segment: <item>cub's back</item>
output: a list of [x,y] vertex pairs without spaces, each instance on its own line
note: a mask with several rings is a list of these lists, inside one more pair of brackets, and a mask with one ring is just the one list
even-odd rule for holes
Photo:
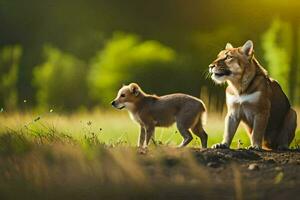
[[162,114],[167,114],[174,115],[180,111],[182,110],[200,112],[204,112],[206,109],[204,103],[199,99],[195,97],[189,95],[178,93],[174,93],[176,94],[171,94],[159,97],[154,103],[153,102],[152,108],[155,112],[159,112]]
[[168,126],[172,124],[176,120],[176,116],[180,113],[188,113],[192,116],[196,116],[200,113],[205,112],[205,106],[203,102],[199,99],[189,95],[178,93],[174,94],[172,94],[159,97],[154,100],[149,104],[148,105],[149,113],[157,123],[158,126]]

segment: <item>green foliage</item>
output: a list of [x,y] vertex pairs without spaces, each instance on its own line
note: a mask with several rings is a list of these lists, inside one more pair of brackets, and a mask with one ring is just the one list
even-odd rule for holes
[[[109,40],[103,50],[97,53],[96,57],[91,61],[91,68],[88,77],[89,88],[91,97],[105,103],[109,102],[115,95],[116,91],[122,84],[130,81],[134,81],[139,74],[138,72],[143,72],[145,77],[147,77],[146,69],[156,69],[169,67],[175,60],[176,54],[172,49],[163,45],[156,41],[141,41],[137,36],[128,34],[117,33]],[[155,77],[151,77],[153,82]],[[161,72],[157,71],[157,75]]]
[[86,99],[86,70],[87,72],[86,64],[72,55],[62,52],[54,47],[46,46],[44,49],[45,58],[44,62],[40,65],[35,67],[34,72],[34,84],[37,88],[37,101],[39,105],[43,108],[57,108],[66,110],[78,108],[81,105],[85,105]]
[[[12,70],[10,74],[18,74],[17,78],[8,78],[7,74],[1,74],[0,77],[7,79],[6,84],[0,83],[0,111],[3,106],[4,110],[16,108],[17,98],[20,107],[24,107],[23,99],[30,99],[26,106],[60,106],[64,111],[95,104],[102,106],[107,105],[121,84],[135,81],[139,83],[147,93],[155,93],[159,95],[174,92],[182,92],[197,96],[201,93],[210,109],[221,110],[224,106],[224,89],[212,82],[208,74],[208,65],[215,59],[218,52],[225,46],[226,42],[230,42],[235,46],[239,46],[249,39],[253,40],[255,47],[255,53],[264,66],[269,67],[270,74],[279,81],[289,96],[293,105],[300,102],[299,83],[299,75],[293,71],[299,71],[299,51],[295,51],[299,46],[299,13],[300,1],[296,0],[282,1],[258,0],[250,0],[238,1],[234,0],[202,1],[148,1],[132,0],[129,7],[123,0],[110,1],[98,0],[85,1],[81,0],[75,1],[71,4],[64,0],[59,1],[52,6],[53,1],[49,0],[21,3],[16,0],[1,0],[0,5],[1,20],[2,27],[0,41],[0,45],[11,45],[17,43],[23,48],[19,71]],[[60,83],[66,82],[65,78],[52,78],[48,81],[49,75],[46,79],[33,77],[33,68],[38,65],[43,66],[46,62],[51,66],[54,59],[60,60],[55,68],[69,68],[76,71],[81,71],[76,67],[70,67],[75,63],[81,65],[88,63],[91,69],[88,73],[88,90],[85,85],[87,80],[82,80],[83,85],[77,85],[79,81],[74,81],[71,89],[65,89]],[[48,62],[51,56],[42,53],[43,46],[48,43],[55,44],[62,56],[55,58]],[[121,34],[113,34],[115,30],[133,33],[137,35]],[[68,56],[73,57],[67,65],[63,57]],[[33,96],[37,96],[37,101],[30,101]],[[203,94],[203,87],[207,88],[207,93]],[[51,84],[42,84],[45,80]],[[19,88],[16,93],[12,88]],[[54,100],[55,92],[59,95]],[[210,15],[212,10],[216,15]],[[77,91],[74,97],[74,87]],[[84,79],[84,75],[78,79]]]
[[290,64],[291,54],[291,29],[290,25],[288,23],[278,20],[274,20],[269,29],[263,34],[262,41],[263,41],[262,45],[267,63],[268,70],[270,74],[274,79],[278,80],[281,85],[282,89],[289,95],[289,82],[286,80],[289,80],[289,76],[291,68]]
[[0,52],[0,107],[6,109],[4,110],[9,110],[16,109],[18,100],[17,89],[18,74],[19,64],[20,58],[22,54],[22,50],[20,46],[18,45],[15,45],[11,46],[7,46],[1,49]]

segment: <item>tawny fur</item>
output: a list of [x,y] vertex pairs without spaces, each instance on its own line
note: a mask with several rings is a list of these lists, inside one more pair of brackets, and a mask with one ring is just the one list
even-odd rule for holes
[[225,49],[220,52],[217,58],[210,66],[210,71],[212,74],[212,79],[218,83],[222,83],[227,82],[228,86],[226,90],[226,101],[228,110],[225,122],[225,128],[222,142],[213,146],[216,148],[229,148],[240,121],[244,123],[249,134],[251,142],[251,148],[259,149],[263,147],[267,149],[287,149],[292,141],[295,135],[297,116],[296,112],[291,107],[289,101],[277,81],[269,77],[266,70],[262,67],[254,56],[253,45],[252,41],[247,41],[242,47],[234,48],[231,44],[227,44]]
[[162,96],[151,95],[144,93],[136,83],[132,83],[122,87],[119,91],[116,98],[112,103],[113,106],[119,109],[126,108],[129,112],[130,116],[137,122],[138,122],[141,128],[139,137],[138,146],[143,147],[147,147],[156,127],[166,127],[170,126],[176,122],[177,127],[183,138],[183,140],[179,147],[187,146],[193,138],[190,130],[201,139],[202,147],[207,147],[207,135],[203,128],[203,115],[205,114],[206,110],[204,103],[200,99],[184,94],[173,94]]

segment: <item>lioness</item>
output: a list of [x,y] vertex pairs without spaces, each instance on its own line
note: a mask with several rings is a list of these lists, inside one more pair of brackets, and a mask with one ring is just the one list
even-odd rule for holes
[[183,140],[179,147],[183,147],[189,144],[193,138],[190,130],[190,128],[195,135],[199,136],[203,147],[207,148],[207,135],[203,128],[203,115],[205,114],[206,110],[204,103],[199,99],[188,95],[179,93],[162,96],[151,95],[147,94],[135,83],[131,83],[131,84],[123,86],[119,91],[116,98],[111,103],[113,107],[120,109],[126,108],[134,120],[140,124],[140,134],[138,144],[138,146],[146,148],[153,134],[156,127],[167,127],[171,125],[175,122],[179,131],[183,138]]
[[240,121],[242,121],[245,125],[251,141],[250,149],[260,149],[263,147],[266,149],[287,149],[295,136],[295,131],[297,124],[297,113],[292,109],[287,97],[282,90],[278,82],[269,77],[266,70],[262,67],[254,56],[253,41],[247,41],[242,47],[234,48],[231,44],[227,43],[226,48],[219,53],[216,60],[209,65],[209,70],[212,75],[212,79],[218,83],[222,83],[227,82],[228,86],[226,90],[226,102],[228,110],[225,121],[225,128],[222,142],[218,144],[213,145],[213,148],[229,148]]

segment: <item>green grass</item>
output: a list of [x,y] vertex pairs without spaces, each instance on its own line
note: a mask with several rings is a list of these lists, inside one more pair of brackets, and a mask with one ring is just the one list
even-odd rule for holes
[[[86,140],[96,140],[100,143],[113,146],[121,143],[131,146],[136,146],[139,130],[139,126],[130,119],[126,111],[116,111],[104,112],[98,111],[91,113],[81,113],[69,115],[62,115],[52,112],[41,114],[29,113],[23,114],[19,113],[9,114],[1,113],[0,118],[0,134],[10,132],[21,133],[27,137],[32,137],[36,139],[40,138],[40,144],[45,140],[53,140],[65,137],[80,142]],[[224,115],[214,113],[214,114],[209,115],[205,129],[208,134],[208,145],[210,146],[221,141],[224,127]],[[156,128],[155,139],[157,141],[161,144],[175,147],[181,142],[182,138],[177,130],[175,124],[171,127],[167,128]],[[241,124],[230,147],[234,148],[241,147],[246,147],[250,144],[248,136]],[[198,137],[194,136],[194,140],[190,143],[189,147],[199,147],[201,143]],[[300,142],[299,130],[297,130],[296,138],[291,146],[294,146]]]

